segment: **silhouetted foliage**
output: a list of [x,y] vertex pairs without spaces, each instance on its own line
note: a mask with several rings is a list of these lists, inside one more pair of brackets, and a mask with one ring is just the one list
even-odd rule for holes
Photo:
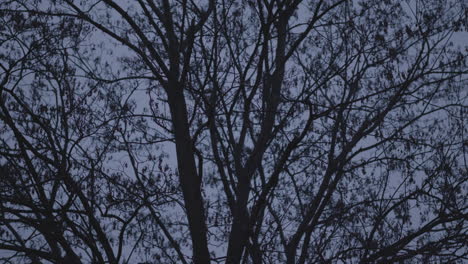
[[467,260],[468,116],[467,63],[467,5],[464,0],[360,1],[330,0],[304,1],[283,0],[259,1],[212,0],[200,1],[138,0],[134,1],[10,0],[0,2],[0,263],[291,263],[462,263]]

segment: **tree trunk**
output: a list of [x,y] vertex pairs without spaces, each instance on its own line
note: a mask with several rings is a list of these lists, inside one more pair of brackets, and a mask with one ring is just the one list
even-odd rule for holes
[[207,232],[205,221],[204,209],[200,187],[201,183],[200,177],[197,173],[192,140],[190,134],[187,113],[186,104],[182,89],[180,84],[176,82],[172,82],[167,89],[169,102],[172,118],[175,139],[177,160],[178,164],[179,178],[183,194],[188,220],[189,228],[192,240],[194,264],[206,264],[210,263],[210,258],[208,249],[206,236]]

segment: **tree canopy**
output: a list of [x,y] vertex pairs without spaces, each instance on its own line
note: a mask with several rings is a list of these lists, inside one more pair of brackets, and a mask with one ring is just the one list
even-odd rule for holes
[[468,6],[464,0],[355,0],[212,0],[198,1],[176,0],[85,0],[5,0],[0,3],[0,263],[223,263],[232,264],[291,263],[462,263],[468,259],[468,198],[468,125],[467,52]]

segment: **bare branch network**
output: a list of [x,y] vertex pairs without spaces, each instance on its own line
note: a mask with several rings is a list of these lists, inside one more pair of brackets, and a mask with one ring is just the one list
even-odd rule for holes
[[134,0],[4,0],[0,2],[0,263],[111,263],[253,264],[366,263],[467,263],[468,259],[468,165],[468,97],[467,80],[468,6],[465,0],[242,0]]

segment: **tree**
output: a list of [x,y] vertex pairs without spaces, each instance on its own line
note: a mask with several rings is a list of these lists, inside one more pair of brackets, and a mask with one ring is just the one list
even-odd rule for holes
[[19,261],[63,263],[115,263],[140,261],[150,263],[363,263],[461,262],[467,258],[467,166],[467,136],[466,48],[451,42],[466,31],[466,4],[462,1],[259,1],[166,1],[140,0],[130,3],[114,1],[16,1],[0,3],[2,17],[1,40],[0,132],[1,138],[0,249],[6,250],[4,263]]

